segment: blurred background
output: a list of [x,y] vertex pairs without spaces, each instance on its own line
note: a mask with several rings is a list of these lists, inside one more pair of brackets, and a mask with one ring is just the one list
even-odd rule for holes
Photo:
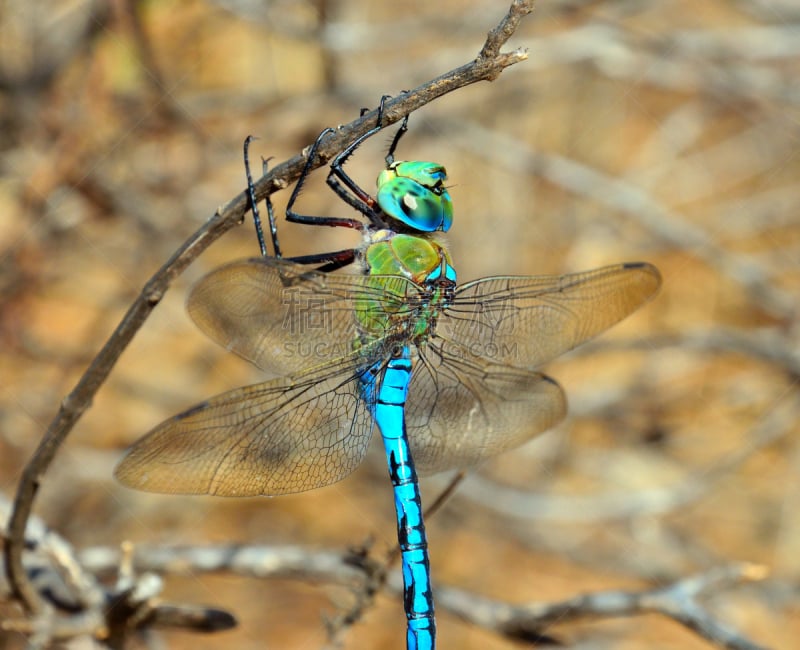
[[[448,241],[461,281],[492,274],[556,274],[624,261],[646,260],[659,266],[665,281],[659,297],[601,339],[547,366],[570,396],[570,417],[558,428],[476,469],[429,525],[434,583],[513,603],[559,600],[590,591],[651,588],[737,560],[764,564],[771,574],[763,582],[713,589],[703,602],[716,617],[767,647],[790,648],[799,636],[800,500],[798,293],[800,286],[800,6],[790,0],[623,1],[541,0],[505,48],[528,47],[530,57],[495,80],[461,89],[414,113],[397,157],[439,161],[447,167],[456,213]],[[21,471],[61,403],[149,277],[214,210],[244,189],[241,141],[255,134],[251,156],[284,161],[311,143],[322,128],[348,122],[380,98],[420,84],[473,58],[508,6],[486,0],[380,3],[362,0],[109,2],[7,0],[0,9],[0,488],[11,499]],[[44,479],[34,511],[77,547],[221,542],[287,544],[340,551],[370,542],[378,559],[396,543],[391,491],[378,447],[351,477],[334,486],[295,496],[239,500],[138,494],[114,484],[110,473],[125,447],[166,417],[220,391],[260,380],[258,371],[201,336],[183,310],[190,283],[220,263],[258,254],[250,220],[215,244],[178,280],[136,337]],[[226,607],[241,620],[236,630],[211,636],[164,632],[162,648],[322,648],[327,642],[325,621],[353,604],[353,594],[342,586],[194,573],[166,578],[166,599]],[[711,645],[663,616],[650,615],[551,626],[546,632],[574,648],[707,648]],[[346,648],[400,648],[405,633],[401,599],[385,592],[341,641]],[[285,254],[339,249],[357,242],[357,234],[284,224],[285,192],[274,195]],[[439,612],[440,647],[502,649],[522,647]],[[326,187],[322,170],[311,177],[298,206],[305,214],[353,215]],[[361,148],[347,169],[367,189],[381,168],[391,130]],[[432,502],[447,476],[425,479],[422,497]],[[23,637],[7,634],[0,647],[23,647]]]

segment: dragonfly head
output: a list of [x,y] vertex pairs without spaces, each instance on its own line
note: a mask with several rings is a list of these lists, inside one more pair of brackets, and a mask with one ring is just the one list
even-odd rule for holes
[[445,168],[438,163],[418,161],[399,161],[393,163],[378,176],[377,183],[378,191],[376,199],[383,212],[388,216],[419,232],[447,231],[452,223],[453,211],[451,198],[444,184],[447,178]]

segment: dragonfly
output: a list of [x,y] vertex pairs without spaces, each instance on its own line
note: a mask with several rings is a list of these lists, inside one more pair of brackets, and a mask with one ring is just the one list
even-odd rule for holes
[[[206,274],[190,291],[186,307],[192,319],[207,336],[272,376],[268,380],[214,396],[158,425],[131,447],[114,471],[125,486],[150,492],[228,496],[279,495],[320,488],[345,478],[361,464],[376,426],[383,440],[393,490],[404,587],[407,649],[434,650],[436,630],[428,553],[418,476],[473,466],[490,457],[519,446],[560,422],[566,415],[566,398],[558,382],[539,371],[540,367],[619,322],[653,297],[662,282],[657,268],[645,262],[626,263],[560,276],[493,276],[459,284],[450,253],[438,237],[453,224],[453,207],[444,166],[430,161],[394,161],[396,145],[407,129],[407,115],[389,147],[373,198],[344,171],[344,164],[362,142],[382,129],[383,99],[377,125],[332,160],[326,183],[365,219],[303,215],[292,210],[321,143],[333,129],[324,129],[308,153],[306,166],[287,204],[286,219],[299,223],[357,228],[364,241],[356,248],[291,258],[281,256],[271,201],[267,205],[275,255],[231,262]],[[247,160],[248,189],[262,253],[266,251]]]

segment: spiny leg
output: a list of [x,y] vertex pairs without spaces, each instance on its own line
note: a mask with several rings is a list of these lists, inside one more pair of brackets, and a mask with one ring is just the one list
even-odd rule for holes
[[[381,211],[374,199],[360,188],[340,167],[362,142],[381,130],[385,100],[390,97],[386,95],[381,98],[378,116],[378,125],[359,138],[334,159],[327,182],[342,200],[368,218],[372,225],[379,227],[384,225],[380,217]],[[310,172],[314,157],[324,138],[335,130],[328,127],[320,133],[308,154],[306,164],[287,204],[286,217],[288,221],[310,225],[321,225],[363,228],[363,224],[357,220],[306,215],[301,215],[293,211],[292,208]],[[356,249],[345,249],[333,252],[292,257],[292,261],[303,264],[326,263],[317,270],[328,272],[341,268],[353,262],[356,256]],[[334,165],[338,165],[338,173],[352,190],[355,197],[333,179]],[[393,140],[390,150],[391,155],[403,133],[398,133]],[[406,115],[401,128],[404,133],[408,119]],[[368,110],[362,109],[361,116]]]
[[[390,96],[382,95],[379,106],[376,126],[358,138],[332,160],[327,181],[332,190],[345,200],[354,198],[347,193],[342,184],[363,203],[358,209],[368,217],[377,206],[374,198],[365,191],[343,170],[343,166],[359,146],[365,141],[383,129],[382,124],[385,102]],[[367,207],[368,213],[363,209]],[[364,114],[365,108],[360,113]]]
[[[360,188],[343,169],[343,165],[361,144],[384,128],[382,124],[385,104],[390,95],[383,95],[381,99],[378,112],[377,125],[359,138],[333,159],[327,180],[328,184],[341,199],[366,216],[374,227],[383,227],[382,211],[373,197]],[[324,254],[295,257],[291,260],[305,264],[327,262],[317,270],[326,272],[338,269],[353,262],[356,254],[356,249],[347,249]],[[405,115],[400,128],[394,136],[385,159],[388,167],[394,162],[394,153],[401,137],[406,133],[409,116]],[[326,129],[318,137],[309,155],[309,162],[323,137],[333,129]],[[363,116],[367,112],[368,108],[362,108],[359,115]],[[308,171],[308,166],[304,171],[303,182]],[[339,183],[336,177],[340,178],[346,187]],[[294,198],[299,189],[295,187]],[[349,188],[353,194],[348,193]],[[293,204],[292,198],[289,205]]]
[[[255,189],[253,180],[250,169],[249,158],[249,146],[254,137],[248,134],[244,142],[243,149],[243,153],[247,182],[247,188],[249,201],[257,237],[262,257],[268,256],[255,194]],[[279,259],[281,255],[277,234],[277,229],[275,224],[274,213],[270,197],[267,195],[266,200],[270,229],[275,255]],[[267,160],[263,162],[263,172],[266,173]]]
[[311,170],[314,159],[323,139],[329,134],[336,131],[332,128],[326,128],[320,133],[309,151],[305,165],[288,201],[285,214],[287,221],[307,225],[324,225],[334,227],[345,227],[359,230],[363,228],[363,223],[355,219],[307,215],[302,215],[293,211],[293,207]]
[[[286,217],[287,221],[309,225],[317,225],[340,226],[360,229],[364,226],[359,220],[303,215],[294,212],[292,208],[309,174],[317,151],[323,138],[335,130],[328,128],[321,132],[312,146],[303,169],[288,202],[286,210]],[[286,259],[301,264],[325,264],[317,270],[329,272],[351,264],[355,259],[356,249],[344,249],[344,250],[301,256],[295,256]],[[267,196],[267,206],[274,248],[276,252],[276,257],[282,257],[277,234],[272,203]],[[250,196],[251,204],[255,205],[254,194],[247,157],[248,140],[245,144],[245,152],[246,170],[248,177],[248,189]],[[260,222],[256,208],[254,215],[257,224],[256,228],[263,254],[265,254]],[[264,161],[266,171],[266,161]]]
[[[386,227],[382,217],[382,211],[373,197],[365,191],[344,171],[343,166],[358,147],[365,141],[383,129],[382,124],[386,100],[390,98],[390,95],[382,95],[379,107],[376,126],[360,137],[334,158],[331,164],[331,169],[326,181],[333,191],[345,201],[366,216],[375,227]],[[394,152],[400,139],[407,130],[408,114],[403,120],[400,128],[393,139],[386,157],[387,166],[394,161]],[[355,197],[346,191],[350,190]],[[362,109],[362,116],[366,110]]]
[[[265,201],[267,208],[268,220],[270,228],[270,233],[276,258],[281,258],[282,256],[278,238],[277,225],[273,205],[271,199],[271,195],[267,195]],[[265,158],[262,157],[262,176],[267,174],[269,161],[273,157]]]
[[[376,127],[364,134],[333,159],[327,180],[328,184],[342,200],[365,216],[374,227],[386,227],[381,216],[382,212],[375,199],[358,186],[343,169],[343,165],[361,144],[381,130],[385,104],[390,95],[384,95],[381,99]],[[318,150],[324,138],[335,130],[327,127],[318,136],[308,154],[305,165],[288,201],[285,214],[287,221],[308,225],[322,225],[363,229],[364,223],[354,219],[299,214],[292,209],[310,172]],[[356,256],[356,248],[330,252],[287,258],[301,264],[325,263],[318,270],[329,272],[343,267],[353,262]],[[267,256],[266,247],[255,196],[255,190],[250,171],[248,151],[252,136],[248,136],[244,145],[245,166],[248,183],[248,193],[262,256]],[[276,257],[282,257],[271,200],[268,196],[266,200],[271,234]],[[393,163],[395,150],[400,139],[407,130],[408,116],[404,117],[400,128],[393,139],[386,157],[387,165]],[[362,109],[361,116],[368,110]],[[264,161],[265,173],[267,161]]]
[[[402,121],[400,127],[394,136],[388,151],[385,157],[386,166],[389,167],[394,163],[394,153],[400,140],[408,130],[409,115],[406,115]],[[381,109],[383,106],[383,100],[382,102]]]
[[299,264],[317,264],[324,263],[324,265],[315,270],[325,272],[331,272],[349,265],[355,261],[356,255],[356,249],[342,249],[344,250],[301,256],[294,256],[286,259]]

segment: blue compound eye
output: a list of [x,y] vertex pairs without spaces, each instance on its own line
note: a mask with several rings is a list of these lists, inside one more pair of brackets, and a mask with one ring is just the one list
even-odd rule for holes
[[377,202],[385,214],[420,232],[448,231],[452,223],[453,211],[451,198],[444,185],[447,176],[444,167],[434,162],[410,161],[395,163],[379,175],[377,183],[378,187]]

